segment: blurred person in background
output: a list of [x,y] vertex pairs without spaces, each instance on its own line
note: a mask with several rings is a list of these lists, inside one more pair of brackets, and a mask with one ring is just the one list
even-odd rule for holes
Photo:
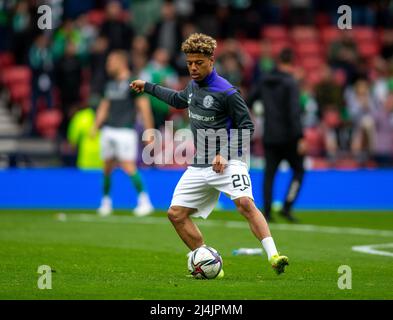
[[330,66],[334,69],[341,69],[345,72],[346,76],[346,84],[353,84],[356,79],[357,75],[357,66],[359,59],[359,54],[358,50],[357,45],[354,39],[353,33],[351,29],[346,29],[341,31],[340,29],[339,38],[331,43],[328,49],[328,61]]
[[217,37],[221,39],[225,39],[230,37],[234,37],[235,35],[236,26],[237,22],[235,18],[231,14],[230,9],[228,5],[222,4],[224,5],[218,5],[216,9],[215,15],[215,19],[210,19],[214,21],[215,21],[215,25],[214,32],[217,32]]
[[221,52],[218,54],[217,59],[219,63],[220,59],[226,55],[233,55],[236,57],[237,63],[243,67],[252,64],[252,59],[249,54],[242,49],[241,43],[237,40],[232,38],[227,38],[223,43]]
[[19,1],[16,5],[14,14],[12,15],[11,22],[11,27],[12,33],[11,37],[12,41],[12,51],[15,57],[15,62],[18,64],[27,64],[28,58],[28,50],[31,44],[31,39],[33,35],[33,18],[31,15],[28,1]]
[[91,47],[93,46],[96,40],[98,35],[98,31],[96,27],[89,23],[87,14],[81,14],[75,21],[75,26],[80,32],[81,40],[78,52],[79,57],[84,66],[88,63]]
[[[181,82],[183,81],[185,85],[188,81],[188,79],[189,75],[187,67],[186,58],[180,50],[175,57],[174,62],[174,67],[175,67],[180,79],[178,80]],[[192,33],[194,33],[198,32],[197,28],[195,24],[189,21],[185,21],[181,26],[181,34],[182,38],[181,40],[182,42],[186,40]]]
[[148,63],[148,59],[147,61],[148,56],[145,55],[132,52],[131,55],[131,68],[134,74],[137,75],[138,75],[139,78],[145,69]]
[[342,120],[343,110],[345,106],[345,103],[343,99],[343,88],[334,79],[333,71],[328,65],[324,65],[321,70],[322,77],[320,82],[315,86],[315,96],[318,107],[318,114],[321,121],[321,125],[327,157],[330,164],[334,165],[338,157],[338,153],[340,145],[339,138],[341,131],[344,130],[344,124]]
[[372,97],[378,105],[382,105],[385,101],[389,93],[389,91],[393,90],[393,60],[387,61],[381,57],[378,56],[373,59],[372,64],[373,69],[372,70],[373,76],[373,80],[371,84]]
[[157,48],[162,48],[166,50],[169,56],[169,60],[173,62],[177,53],[180,49],[182,37],[181,32],[181,27],[176,15],[176,8],[172,0],[165,0],[161,7],[161,18],[159,21],[149,33],[149,42],[151,46],[152,51],[155,52]]
[[292,214],[292,207],[300,190],[304,175],[303,158],[305,151],[305,142],[303,137],[299,91],[299,85],[292,75],[293,71],[293,53],[291,49],[286,48],[281,51],[278,60],[277,67],[270,72],[262,76],[261,80],[251,91],[249,97],[250,106],[256,100],[261,100],[264,107],[264,129],[263,140],[265,155],[265,171],[263,191],[264,205],[264,213],[267,220],[271,220],[272,193],[275,175],[279,165],[285,158],[293,170],[293,176],[288,189],[283,207],[280,214],[288,220],[295,223],[297,220]]
[[147,65],[148,61],[149,48],[149,44],[146,37],[141,35],[139,35],[134,38],[132,42],[130,54],[131,60],[130,62],[133,73],[136,77],[140,77],[141,74]]
[[150,45],[147,38],[145,36],[139,35],[138,36],[134,36],[136,37],[132,39],[131,48],[131,54],[134,54],[143,55],[147,57],[149,55],[150,49]]
[[[154,51],[152,59],[147,65],[144,69],[140,75],[142,79],[149,82],[153,82],[158,84],[167,86],[173,88],[177,86],[178,82],[178,78],[175,70],[169,63],[170,58],[168,52],[165,48],[159,48]],[[155,97],[149,95],[151,105],[154,118],[155,129],[160,129],[164,125],[167,118],[170,112],[168,104],[166,102],[162,101]]]
[[95,112],[94,110],[97,106],[99,102],[93,98],[86,106],[81,108],[75,112],[70,121],[67,132],[67,139],[71,146],[75,148],[77,152],[76,166],[80,169],[102,169],[103,165],[103,162],[100,155],[100,134],[93,136],[90,134],[95,124]]
[[91,76],[90,81],[90,96],[100,96],[104,90],[107,79],[107,75],[105,65],[107,58],[109,50],[108,49],[108,39],[103,36],[99,36],[92,46],[90,50],[90,60],[89,58],[90,66],[90,72]]
[[16,1],[10,1],[0,0],[0,51],[7,50],[12,50],[12,40],[13,36],[11,20],[12,16],[15,11]]
[[374,140],[375,128],[374,120],[372,114],[376,111],[377,107],[375,102],[372,98],[370,91],[370,86],[368,80],[364,78],[361,78],[356,81],[354,85],[350,87],[346,90],[345,97],[350,117],[353,124],[353,129],[351,145],[351,150],[359,165],[365,165],[370,158]]
[[115,50],[109,54],[106,64],[107,72],[113,78],[107,82],[104,96],[98,107],[94,126],[91,133],[92,137],[96,136],[101,127],[101,147],[102,157],[104,161],[104,173],[103,196],[100,207],[98,210],[99,215],[106,216],[112,214],[112,201],[110,196],[111,182],[111,175],[118,161],[120,166],[129,176],[131,181],[137,192],[138,196],[137,206],[134,210],[135,215],[140,216],[148,215],[153,212],[153,207],[151,203],[145,187],[136,165],[138,146],[138,135],[135,128],[137,114],[138,112],[141,116],[145,130],[153,128],[153,120],[149,100],[146,96],[137,94],[129,90],[129,84],[132,80],[132,74],[128,67],[128,59],[127,52],[122,50]]
[[261,75],[264,73],[269,72],[274,68],[275,64],[273,55],[272,50],[271,43],[268,39],[264,39],[260,41],[261,52],[260,55],[257,60],[253,69],[252,80],[253,83],[257,83],[260,79]]
[[46,107],[51,109],[53,107],[52,102],[53,74],[54,66],[52,54],[49,45],[49,36],[43,33],[41,33],[36,37],[32,46],[29,51],[29,65],[32,71],[32,103],[29,118],[30,122],[29,124],[30,128],[26,129],[33,135],[37,134],[35,126],[36,117],[38,106],[38,101],[42,96],[46,101]]
[[77,55],[77,48],[72,41],[67,42],[64,56],[60,59],[56,66],[55,70],[57,87],[59,88],[62,112],[63,114],[63,119],[60,128],[60,135],[65,138],[66,136],[68,124],[71,114],[76,111],[71,108],[80,101],[80,90],[82,82],[82,65]]
[[289,12],[288,17],[291,25],[309,25],[313,23],[313,18],[315,13],[313,9],[313,5],[312,0],[289,0],[288,3],[289,8]]
[[160,17],[161,4],[163,0],[148,0],[150,1],[142,0],[132,0],[129,7],[130,15],[132,18],[131,23],[136,34],[145,36],[151,31],[155,24],[159,21]]
[[85,49],[83,44],[83,40],[81,31],[77,28],[74,20],[68,18],[64,21],[60,27],[54,34],[52,47],[53,57],[55,61],[59,60],[64,56],[68,42],[72,42],[76,47],[78,56],[84,54],[83,49]]
[[392,58],[393,58],[393,29],[389,28],[391,29],[386,29],[383,31],[383,35],[381,41],[381,55],[384,59],[388,60]]
[[302,112],[302,124],[303,128],[317,127],[319,125],[318,110],[318,104],[316,100],[313,86],[303,79],[299,82],[300,86],[300,104]]
[[232,38],[228,38],[223,42],[222,49],[217,55],[216,61],[217,63],[217,68],[220,72],[224,72],[234,81],[236,86],[240,87],[241,91],[246,89],[242,86],[246,84],[245,74],[247,69],[251,71],[251,67],[253,64],[253,60],[249,54],[243,50],[241,45],[239,41]]
[[229,52],[218,57],[216,67],[218,72],[235,86],[240,87],[243,81],[243,69],[241,64],[236,54]]
[[126,23],[123,19],[123,10],[121,4],[118,0],[110,0],[107,4],[105,9],[106,13],[106,19],[102,25],[100,31],[100,35],[106,37],[108,40],[109,51],[116,49],[130,50],[130,45],[134,36],[134,32],[131,26]]
[[373,150],[373,158],[379,166],[384,167],[388,167],[393,165],[393,91],[390,91],[387,96],[382,106],[373,112],[373,117],[375,125],[375,132]]

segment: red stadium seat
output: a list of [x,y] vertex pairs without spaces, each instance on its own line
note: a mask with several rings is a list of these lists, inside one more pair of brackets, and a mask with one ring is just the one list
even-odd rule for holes
[[335,165],[336,168],[339,169],[347,169],[345,170],[352,169],[357,169],[359,166],[355,159],[349,158],[346,159],[338,159]]
[[306,42],[296,43],[294,49],[299,58],[303,58],[306,56],[318,56],[323,54],[323,49],[322,45],[318,42],[314,41],[310,42]]
[[325,111],[324,112],[322,121],[327,127],[332,128],[336,128],[340,125],[341,121],[341,118],[339,112],[336,110],[327,110]]
[[286,28],[282,26],[278,25],[270,25],[272,26],[267,26],[261,29],[261,35],[263,38],[267,38],[274,41],[276,40],[283,41],[287,41],[288,39],[288,32]]
[[358,45],[359,54],[363,57],[367,59],[372,58],[377,55],[379,54],[380,48],[378,43],[374,41],[368,41],[364,42],[359,42]]
[[319,157],[312,157],[311,160],[311,165],[312,169],[318,169],[316,170],[326,169],[330,168],[330,164],[329,163],[325,158]]
[[20,102],[31,98],[31,87],[30,83],[14,83],[16,84],[12,84],[9,88],[11,101],[16,102]]
[[316,56],[303,56],[301,60],[300,59],[300,64],[306,71],[307,72],[311,72],[317,70],[319,70],[324,63],[324,59],[319,55],[314,55]]
[[220,39],[217,39],[217,46],[215,50],[215,53],[214,53],[216,57],[220,55],[223,49],[223,47],[224,41]]
[[326,26],[321,29],[320,34],[322,41],[327,45],[336,40],[340,37],[340,30],[335,26]]
[[293,40],[297,42],[308,41],[315,41],[319,40],[319,35],[315,27],[307,26],[296,26],[291,32],[291,36]]
[[92,24],[96,26],[98,26],[102,25],[106,18],[105,13],[105,11],[101,10],[92,10],[88,12],[88,21]]
[[60,111],[55,109],[53,110],[46,110],[39,113],[36,120],[36,126],[39,133],[43,136],[49,138],[55,138],[57,134],[57,132],[62,120],[62,115]]
[[321,82],[322,78],[322,74],[319,69],[316,69],[311,72],[306,73],[305,78],[306,78],[306,82],[313,87],[316,85]]
[[304,132],[304,138],[306,142],[307,148],[307,155],[312,156],[317,156],[321,155],[324,149],[324,143],[323,136],[321,132],[318,128],[306,128]]
[[6,86],[10,86],[16,83],[20,84],[21,83],[30,83],[31,79],[31,71],[29,67],[25,66],[16,66],[14,67],[10,67],[3,70],[2,75],[2,81]]
[[291,47],[291,45],[289,41],[284,41],[281,40],[277,41],[272,41],[271,46],[271,48],[273,56],[277,56],[283,48],[290,47]]
[[10,52],[1,52],[0,55],[0,69],[2,70],[11,66],[15,64],[14,55]]
[[318,28],[322,28],[331,24],[331,18],[328,13],[324,12],[320,12],[316,14],[315,19],[315,24]]
[[378,39],[379,43],[383,43],[387,41],[387,39],[389,39],[391,38],[393,33],[392,29],[381,29],[379,30],[378,31]]
[[352,29],[353,31],[354,37],[356,41],[362,42],[367,41],[373,41],[378,40],[378,37],[377,32],[376,32],[370,27],[366,27],[356,26]]
[[244,40],[246,41],[242,41],[240,44],[243,50],[251,56],[254,60],[258,58],[260,56],[261,52],[261,45],[259,41],[251,40]]
[[306,68],[312,68],[319,67],[323,65],[325,61],[321,56],[317,55],[313,56],[309,56],[306,58],[300,61],[301,65]]

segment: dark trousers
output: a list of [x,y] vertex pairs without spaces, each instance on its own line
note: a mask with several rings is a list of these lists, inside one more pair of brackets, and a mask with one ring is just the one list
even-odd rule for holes
[[293,172],[293,176],[286,195],[283,209],[285,213],[289,213],[293,204],[297,197],[301,186],[304,174],[303,160],[303,156],[297,152],[297,142],[295,141],[291,143],[281,144],[264,144],[265,156],[265,169],[263,190],[264,200],[264,213],[267,218],[270,218],[272,199],[272,194],[275,175],[279,165],[282,160],[287,160]]

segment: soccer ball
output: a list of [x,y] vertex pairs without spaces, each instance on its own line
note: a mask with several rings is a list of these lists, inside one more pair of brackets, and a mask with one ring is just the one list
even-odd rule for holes
[[213,279],[217,277],[222,269],[223,263],[222,259],[219,253],[214,248],[206,246],[201,246],[190,253],[188,257],[188,269],[192,276],[197,279]]

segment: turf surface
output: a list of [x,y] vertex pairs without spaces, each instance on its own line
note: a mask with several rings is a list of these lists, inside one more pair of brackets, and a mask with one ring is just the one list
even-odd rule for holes
[[[270,227],[279,250],[290,257],[290,265],[285,274],[277,276],[268,264],[265,256],[232,256],[232,250],[241,247],[259,247],[259,243],[252,235],[245,221],[235,212],[214,212],[207,221],[197,220],[207,244],[219,250],[224,259],[225,279],[205,281],[190,279],[187,275],[186,256],[187,250],[162,212],[143,218],[137,218],[124,211],[116,212],[114,216],[101,219],[91,211],[65,211],[60,216],[56,210],[1,210],[0,218],[0,299],[231,299],[393,299],[393,245],[378,249],[391,254],[385,256],[352,251],[353,246],[393,244],[393,212],[298,212],[300,224],[292,225],[279,218]],[[48,265],[53,269],[51,290],[38,290],[37,285],[38,275],[37,270],[39,265]],[[352,290],[340,290],[336,284],[340,276],[338,269],[340,265],[349,265],[352,270]]]

